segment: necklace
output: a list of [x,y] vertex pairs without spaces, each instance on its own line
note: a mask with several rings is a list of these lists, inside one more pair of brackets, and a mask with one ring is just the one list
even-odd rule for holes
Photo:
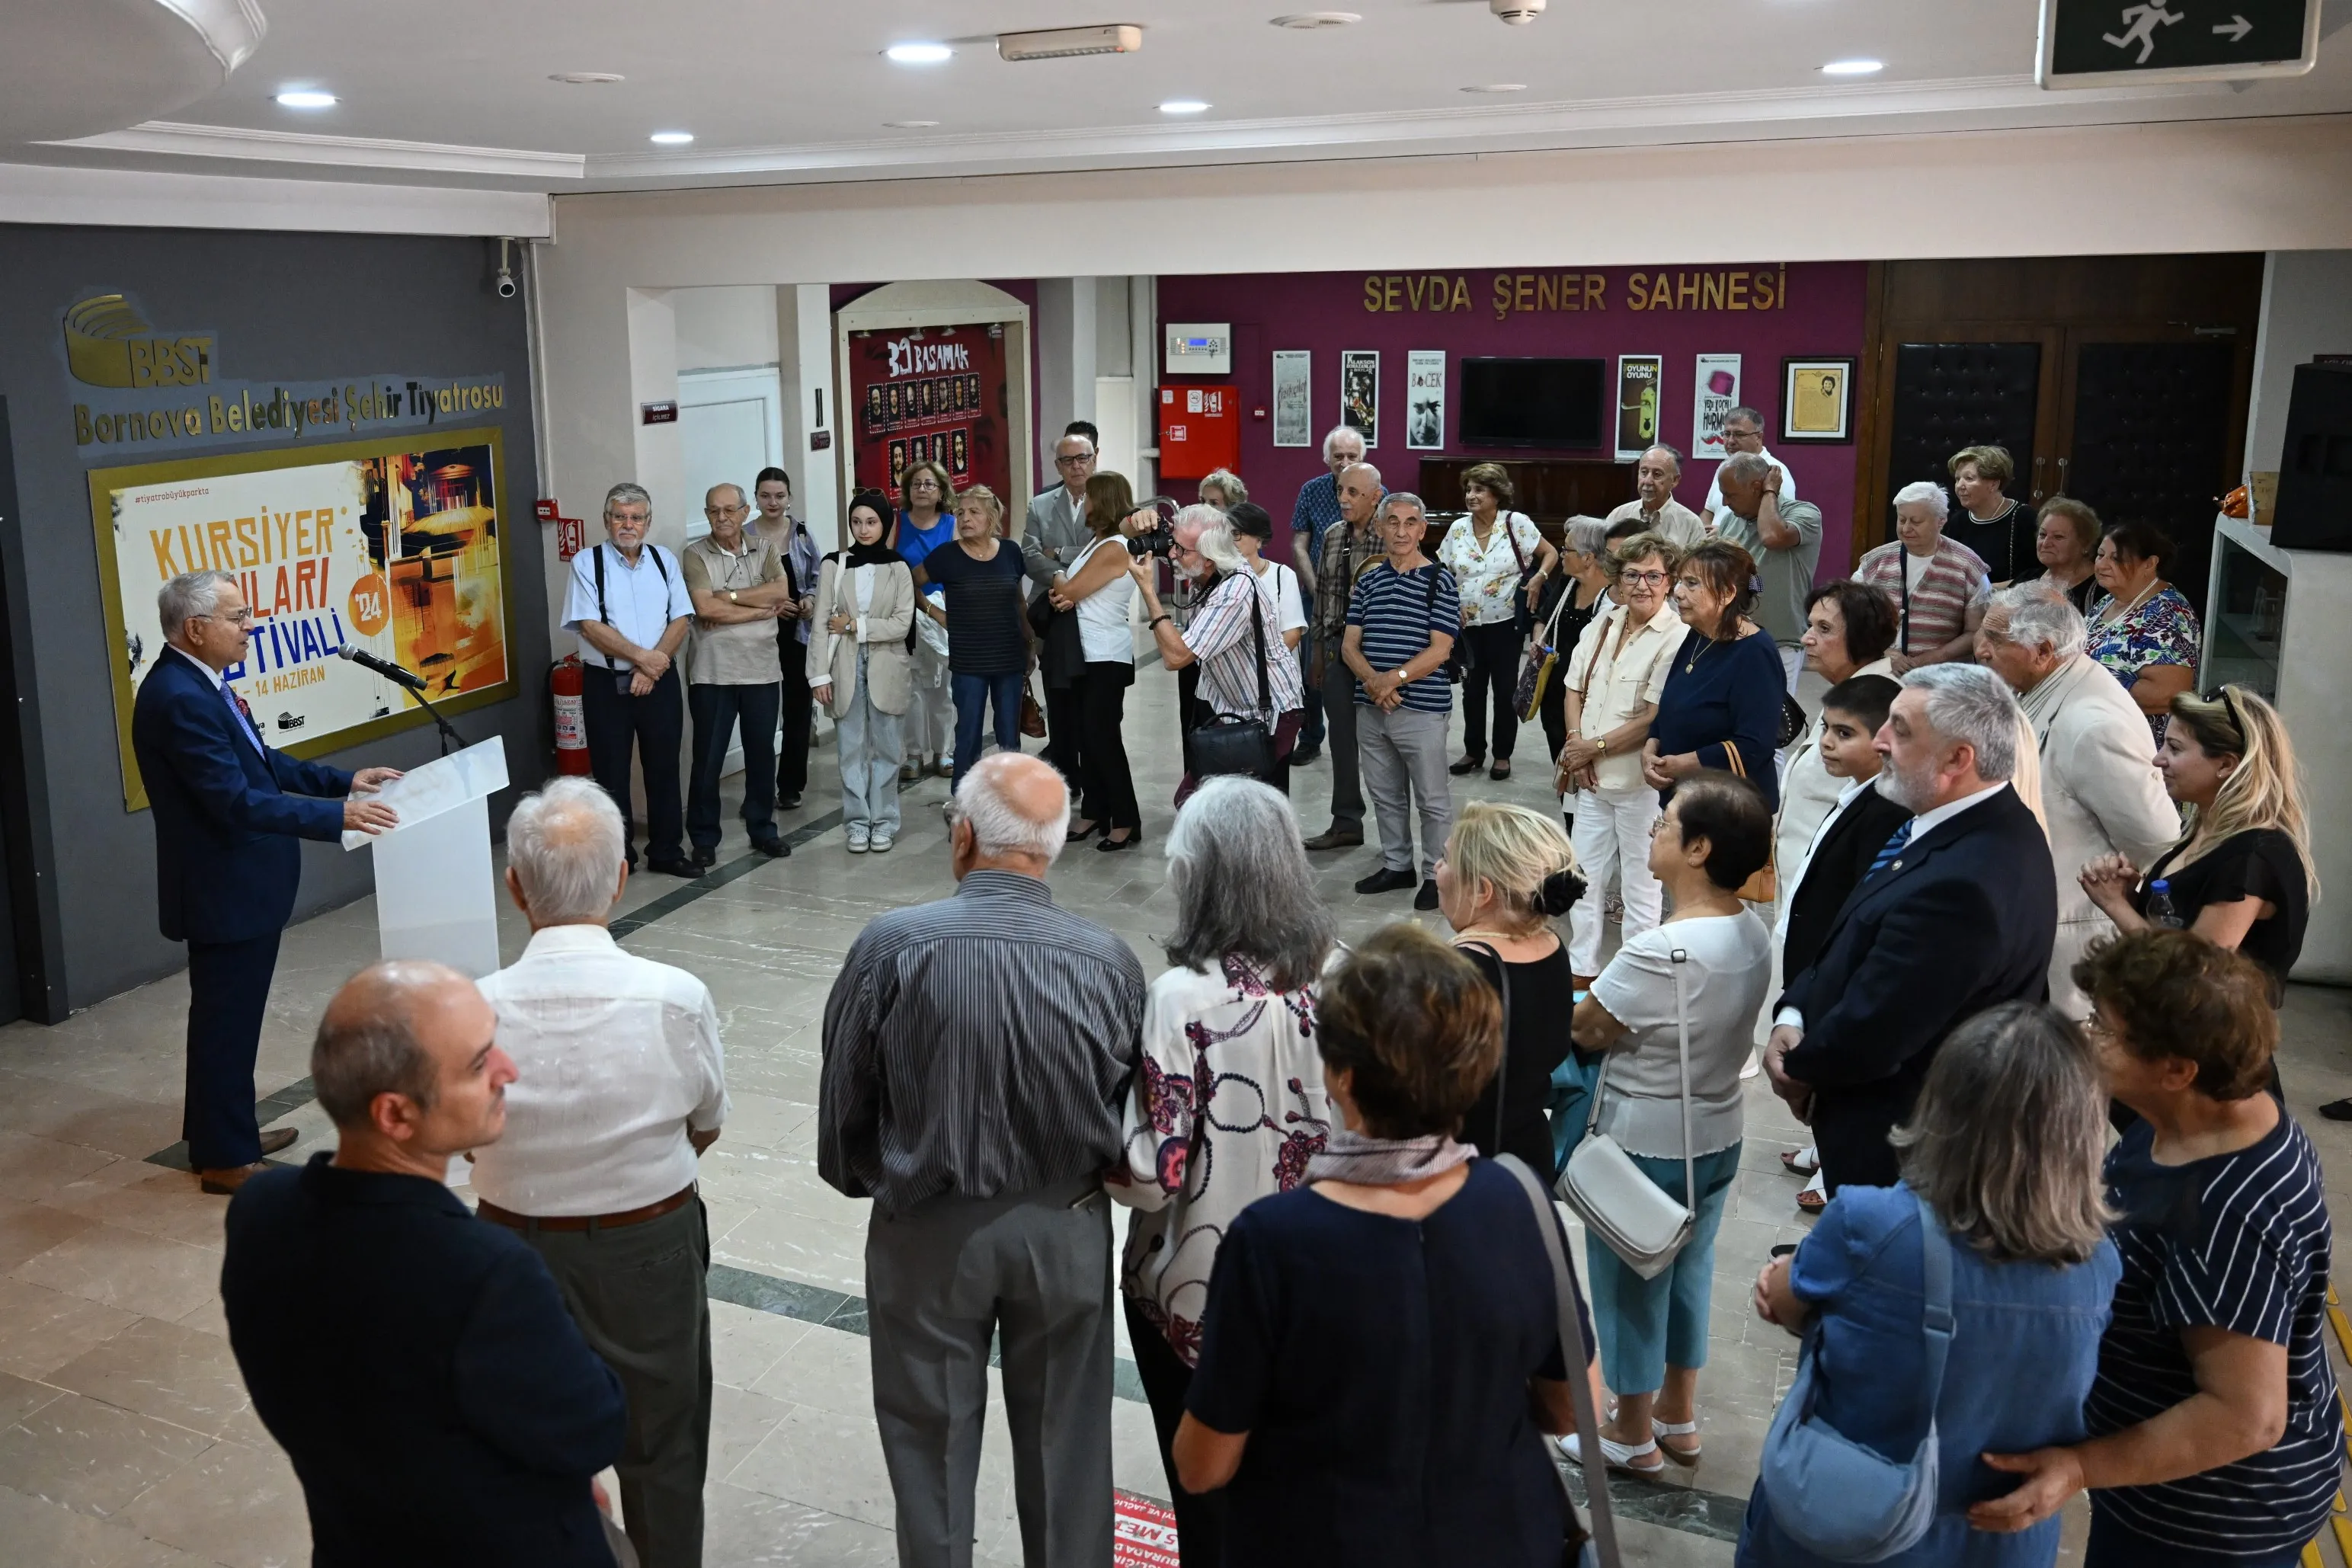
[[2110,626],[2126,618],[2158,590],[2161,580],[2152,580],[2149,584],[2119,610],[2113,607],[2112,600],[2096,618],[2101,625]]
[[1704,639],[1699,649],[1685,661],[1685,669],[1686,674],[1693,672],[1697,662],[1704,658],[1705,653],[1711,650],[1716,644],[1712,637]]

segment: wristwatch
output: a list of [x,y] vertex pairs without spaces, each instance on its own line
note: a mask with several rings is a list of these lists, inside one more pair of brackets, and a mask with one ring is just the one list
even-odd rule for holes
[[728,598],[731,605],[740,605],[737,592],[733,590],[728,590]]

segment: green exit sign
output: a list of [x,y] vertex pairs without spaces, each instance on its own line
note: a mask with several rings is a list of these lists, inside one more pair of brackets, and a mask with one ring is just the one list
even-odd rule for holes
[[2119,84],[2300,75],[2311,69],[2316,58],[2323,0],[2042,0],[2036,80],[2049,89]]

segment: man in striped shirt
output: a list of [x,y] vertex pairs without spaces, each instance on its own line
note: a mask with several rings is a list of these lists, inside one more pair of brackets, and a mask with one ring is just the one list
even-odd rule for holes
[[901,1563],[969,1562],[992,1340],[1000,1338],[1007,1406],[1035,1413],[1012,1428],[1023,1560],[1033,1564],[1108,1563],[1112,1556],[1111,1446],[1114,1339],[1108,1206],[1100,1175],[1120,1154],[1124,1098],[1139,1047],[1146,983],[1136,954],[1110,930],[1055,906],[1044,878],[1066,840],[1070,805],[1063,780],[1042,758],[1012,752],[982,759],[957,785],[951,831],[955,896],[876,917],[851,947],[825,1006],[818,1156],[822,1178],[847,1196],[874,1198],[866,1258],[875,1406],[893,1490]]
[[[1380,502],[1375,521],[1388,557],[1369,566],[1357,580],[1347,614],[1343,658],[1356,679],[1355,704],[1364,785],[1372,801],[1381,839],[1382,868],[1355,883],[1361,895],[1418,887],[1415,909],[1433,910],[1439,906],[1433,868],[1447,839],[1453,815],[1445,752],[1453,686],[1443,671],[1462,619],[1454,574],[1422,553],[1427,525],[1423,500],[1410,492],[1391,492]],[[1413,872],[1412,809],[1417,800],[1422,834],[1420,874]]]
[[1853,581],[1884,590],[1898,605],[1898,642],[1888,657],[1897,677],[1925,664],[1972,661],[1976,634],[1990,599],[1990,574],[1985,563],[1970,550],[1943,534],[1949,497],[1940,485],[1921,481],[1905,485],[1895,497],[1897,539],[1866,552],[1853,572]]

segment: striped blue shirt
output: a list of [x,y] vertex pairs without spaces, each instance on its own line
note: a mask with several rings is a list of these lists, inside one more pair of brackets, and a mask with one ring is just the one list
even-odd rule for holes
[[[1375,562],[1359,576],[1347,616],[1347,625],[1362,628],[1361,649],[1365,660],[1376,672],[1396,669],[1428,649],[1433,633],[1458,637],[1461,630],[1459,599],[1454,575],[1444,566],[1432,563],[1401,574],[1387,560]],[[1403,690],[1403,707],[1415,710],[1444,713],[1452,710],[1452,687],[1441,668],[1411,683]],[[1370,706],[1370,700],[1358,682],[1355,701]]]
[[2110,1154],[2105,1167],[2111,1200],[2125,1215],[2114,1234],[2124,1265],[2085,1415],[2089,1432],[2099,1436],[2147,1421],[2199,1392],[2180,1331],[2207,1325],[2287,1347],[2287,1426],[2278,1444],[2243,1460],[2169,1483],[2095,1491],[2092,1506],[2140,1536],[2226,1557],[2269,1558],[2292,1552],[2323,1527],[2339,1482],[2343,1432],[2336,1381],[2323,1342],[2332,1234],[2319,1163],[2305,1131],[2282,1110],[2278,1127],[2250,1149],[2176,1166],[2158,1165],[2152,1157],[2150,1126],[2137,1122]]

